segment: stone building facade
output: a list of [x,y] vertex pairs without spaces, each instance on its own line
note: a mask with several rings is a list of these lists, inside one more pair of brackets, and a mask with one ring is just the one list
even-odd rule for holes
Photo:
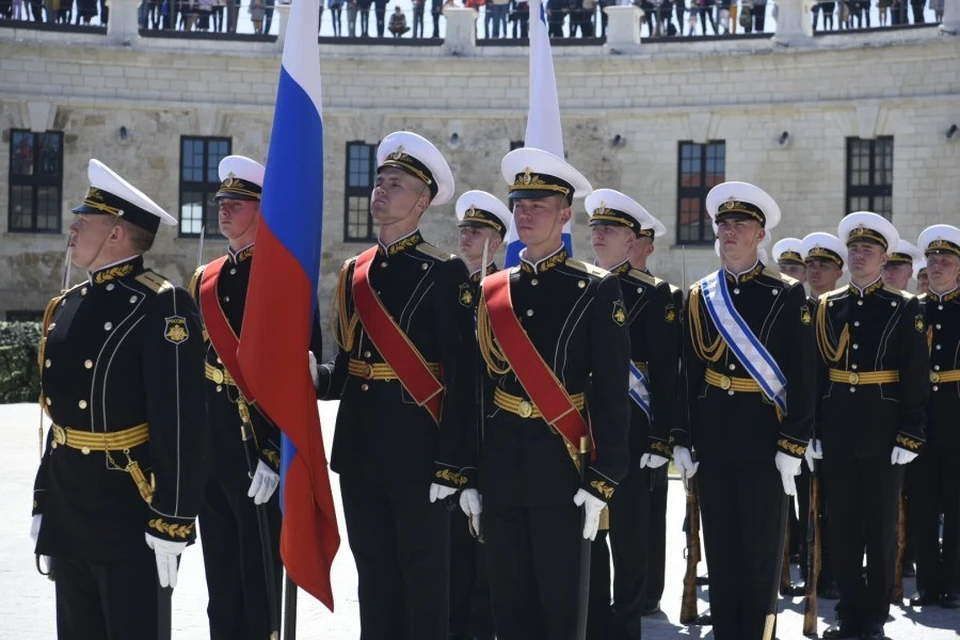
[[[786,33],[791,10],[803,11],[800,0],[784,0],[780,13],[784,27],[774,39],[752,37],[643,43],[628,23],[634,9],[617,7],[607,42],[596,46],[562,46],[554,49],[567,156],[598,187],[616,188],[635,197],[668,226],[651,263],[654,272],[677,284],[688,283],[716,266],[711,231],[688,223],[697,219],[697,180],[737,179],[757,183],[777,198],[785,216],[775,238],[834,228],[851,206],[869,203],[885,208],[904,237],[913,240],[925,226],[942,221],[960,224],[960,135],[952,125],[960,123],[960,38],[936,27],[810,36],[808,27]],[[37,31],[0,28],[0,316],[39,310],[59,288],[66,231],[73,207],[85,194],[87,158],[96,157],[116,169],[171,212],[188,217],[199,209],[183,210],[185,140],[229,140],[230,152],[266,159],[282,42],[265,39],[209,40],[150,38],[137,35],[133,0],[114,0],[110,33]],[[390,130],[411,129],[435,141],[453,166],[458,192],[479,188],[506,195],[498,170],[501,157],[523,138],[527,114],[528,50],[514,46],[478,46],[472,34],[472,10],[448,13],[447,40],[432,46],[322,44],[325,140],[324,244],[320,311],[327,314],[340,263],[368,246],[365,212],[354,211],[349,228],[347,207],[365,191],[348,185],[362,183],[370,162],[365,154]],[[52,230],[14,229],[14,147],[29,132],[62,132],[61,188]],[[198,238],[164,227],[148,261],[174,282],[187,282],[197,262]],[[453,202],[427,211],[422,224],[423,235],[447,251],[457,248]],[[581,256],[589,253],[586,213],[578,202],[574,244]],[[225,251],[224,240],[208,236],[203,250],[206,261]]]

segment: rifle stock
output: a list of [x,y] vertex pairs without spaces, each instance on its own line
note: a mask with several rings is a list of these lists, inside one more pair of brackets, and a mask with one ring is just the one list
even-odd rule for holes
[[[779,587],[780,595],[787,595],[791,589],[792,583],[791,579],[790,560],[790,533],[789,522],[790,518],[788,515],[788,521],[787,525],[784,529],[784,542],[781,563],[781,569]],[[787,501],[792,513],[792,507],[793,503],[792,499],[788,496]]]
[[905,508],[904,493],[902,489],[898,501],[897,547],[897,552],[894,579],[894,587],[891,602],[895,604],[901,604],[904,597],[903,578],[903,560],[905,549],[906,536],[905,525]]
[[687,481],[686,501],[688,522],[687,533],[686,555],[687,565],[683,580],[683,592],[679,619],[681,624],[692,624],[696,620],[698,613],[697,583],[697,567],[701,558],[700,537],[699,499],[696,478],[691,478]]
[[817,637],[817,587],[819,580],[822,559],[821,552],[821,533],[819,519],[819,478],[815,469],[810,475],[809,503],[807,537],[807,562],[806,591],[804,601],[803,635],[809,637]]

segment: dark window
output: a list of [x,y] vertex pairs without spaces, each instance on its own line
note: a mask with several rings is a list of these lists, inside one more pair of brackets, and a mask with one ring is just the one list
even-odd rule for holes
[[376,145],[370,144],[360,141],[347,142],[346,157],[345,212],[344,242],[367,242],[376,240],[373,217],[370,213],[370,197],[374,184],[376,169]]
[[6,320],[9,322],[41,322],[43,317],[43,310],[8,310],[6,313]]
[[689,142],[680,142],[678,150],[678,181],[677,244],[703,244],[712,243],[715,237],[705,205],[705,198],[711,188],[725,180],[725,141],[712,141],[705,144]]
[[856,138],[847,138],[846,186],[847,204],[845,213],[857,211],[871,211],[881,215],[888,219],[892,219],[893,153],[894,141],[893,137],[882,137],[871,140]]
[[198,237],[202,228],[206,227],[205,236],[209,237],[213,236],[220,237],[217,205],[213,198],[220,184],[218,173],[218,165],[222,158],[231,154],[232,140],[228,138],[182,136],[181,141],[179,203],[180,236]]
[[11,130],[10,141],[9,185],[9,212],[8,229],[12,232],[44,232],[59,233],[61,229],[61,214],[63,170],[63,133],[54,131],[39,133],[23,130]]

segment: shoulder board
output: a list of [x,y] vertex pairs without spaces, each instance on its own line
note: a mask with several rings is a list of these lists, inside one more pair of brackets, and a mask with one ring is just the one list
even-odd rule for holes
[[848,291],[848,286],[844,286],[828,292],[821,295],[818,300],[822,302],[839,295],[844,293]]
[[416,245],[416,250],[429,256],[441,261],[448,261],[456,257],[456,256],[442,251],[428,243],[424,242]]
[[763,275],[782,282],[783,283],[788,286],[798,285],[799,281],[791,277],[768,268],[764,268]]
[[89,285],[89,281],[85,279],[84,281],[72,286],[64,291],[58,296],[53,299],[59,300],[78,289],[87,285]]
[[602,278],[610,274],[610,272],[594,265],[578,260],[568,258],[565,263],[568,266],[576,270],[581,271],[598,278]]
[[637,269],[631,269],[628,273],[629,276],[644,283],[645,284],[656,287],[661,285],[664,281]]
[[160,275],[150,271],[145,271],[145,272],[136,277],[135,280],[158,294],[166,290],[174,288],[174,285]]
[[901,297],[905,300],[910,300],[917,296],[913,294],[884,284],[883,290],[890,292],[890,293]]
[[681,289],[672,284],[668,283],[667,283],[671,293],[672,294],[680,293]]
[[916,296],[919,302],[923,303],[927,302],[928,298],[928,296],[927,292],[924,292]]

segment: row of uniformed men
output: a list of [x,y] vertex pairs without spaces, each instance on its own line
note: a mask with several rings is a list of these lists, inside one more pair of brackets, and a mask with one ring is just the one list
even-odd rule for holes
[[[379,244],[343,265],[337,292],[337,358],[313,370],[320,397],[341,399],[331,465],[340,474],[346,524],[358,570],[363,637],[446,638],[449,598],[464,603],[462,587],[448,595],[449,503],[455,491],[475,533],[483,537],[497,637],[568,638],[576,629],[581,538],[595,538],[601,513],[609,501],[615,573],[613,610],[600,637],[638,637],[646,599],[645,536],[662,515],[650,516],[650,483],[672,453],[680,472],[689,477],[699,468],[715,630],[718,637],[758,637],[769,616],[786,500],[812,431],[815,385],[821,386],[820,426],[831,474],[878,474],[896,484],[898,467],[875,465],[876,444],[860,446],[836,416],[889,398],[906,414],[883,408],[871,442],[888,438],[896,462],[905,461],[922,441],[922,403],[892,373],[920,370],[908,343],[922,329],[916,301],[863,280],[874,263],[854,256],[856,291],[838,290],[824,306],[807,299],[799,282],[768,272],[757,259],[757,248],[781,216],[774,200],[754,186],[728,182],[711,191],[706,205],[718,228],[723,269],[693,285],[688,302],[683,379],[677,384],[679,293],[643,270],[662,226],[630,197],[604,189],[587,199],[598,268],[569,258],[560,238],[574,199],[592,191],[586,179],[563,160],[532,148],[510,152],[501,166],[510,189],[511,209],[487,194],[468,193],[458,203],[464,261],[435,250],[418,233],[419,218],[428,207],[451,199],[454,179],[436,147],[415,134],[397,133],[383,139],[370,211],[380,225]],[[37,552],[56,557],[59,616],[69,628],[79,591],[107,625],[121,575],[97,582],[91,576],[104,573],[101,552],[52,540],[103,535],[69,494],[58,476],[102,450],[107,464],[84,469],[98,482],[136,474],[135,457],[150,458],[156,487],[143,511],[162,577],[190,537],[199,489],[170,507],[169,483],[188,494],[181,447],[171,457],[170,436],[182,416],[159,420],[152,386],[133,392],[134,420],[108,418],[105,393],[95,411],[57,415],[50,400],[88,390],[91,381],[53,378],[49,364],[44,371],[44,394],[56,426],[38,475],[35,513],[45,515]],[[156,281],[157,296],[180,304],[157,314],[163,348],[185,357],[200,327],[189,299],[142,267],[138,257],[107,260],[140,209],[163,221],[162,210],[116,176],[104,183],[91,169],[91,189],[73,234],[76,264],[91,271],[90,283],[52,303],[44,338],[50,354],[64,321],[107,313],[107,302],[83,306],[96,284]],[[240,276],[251,255],[256,206],[244,218],[242,201],[258,201],[260,169],[247,160],[225,165],[220,227],[231,242],[230,255],[195,279],[209,338],[206,361],[211,432],[236,433],[238,396],[216,335],[214,310],[239,334],[245,283]],[[245,602],[244,617],[264,622],[263,574],[242,575],[260,557],[248,495],[275,505],[276,455],[268,431],[260,431],[260,462],[250,488],[235,455],[208,481],[202,526],[223,535],[220,564],[240,565],[241,570],[216,591],[207,555],[213,637],[238,637],[258,626],[245,620],[230,632],[215,633],[215,592],[230,595],[234,623],[236,602]],[[852,247],[881,260],[895,235],[880,217],[858,214],[845,218],[840,234]],[[851,580],[841,580],[841,624],[871,634],[879,619]],[[511,220],[525,247],[518,268],[500,272],[482,262],[483,253],[493,254]],[[960,237],[940,228],[932,253],[960,263]],[[814,371],[814,313],[821,353],[833,371],[821,376]],[[476,566],[461,538],[454,581]],[[579,437],[591,434],[591,462],[577,474]],[[137,527],[137,504],[114,512],[129,532]],[[130,446],[127,425],[143,421],[150,438]],[[854,299],[883,318],[853,322]],[[124,341],[107,321],[105,342],[119,352]],[[85,238],[85,226],[103,218],[109,230]],[[148,334],[122,348],[151,351]],[[873,523],[878,514],[861,500],[865,512],[850,515]],[[65,581],[60,559],[83,569]],[[105,389],[110,366],[91,368]],[[234,440],[218,447],[214,459],[241,446]],[[194,487],[207,478],[190,464]],[[56,444],[66,444],[65,455],[52,456]],[[116,451],[124,451],[126,466],[114,462]],[[892,309],[872,309],[881,297]],[[131,493],[129,480],[113,488]],[[226,398],[222,415],[211,408]],[[858,499],[837,490],[837,500]]]

